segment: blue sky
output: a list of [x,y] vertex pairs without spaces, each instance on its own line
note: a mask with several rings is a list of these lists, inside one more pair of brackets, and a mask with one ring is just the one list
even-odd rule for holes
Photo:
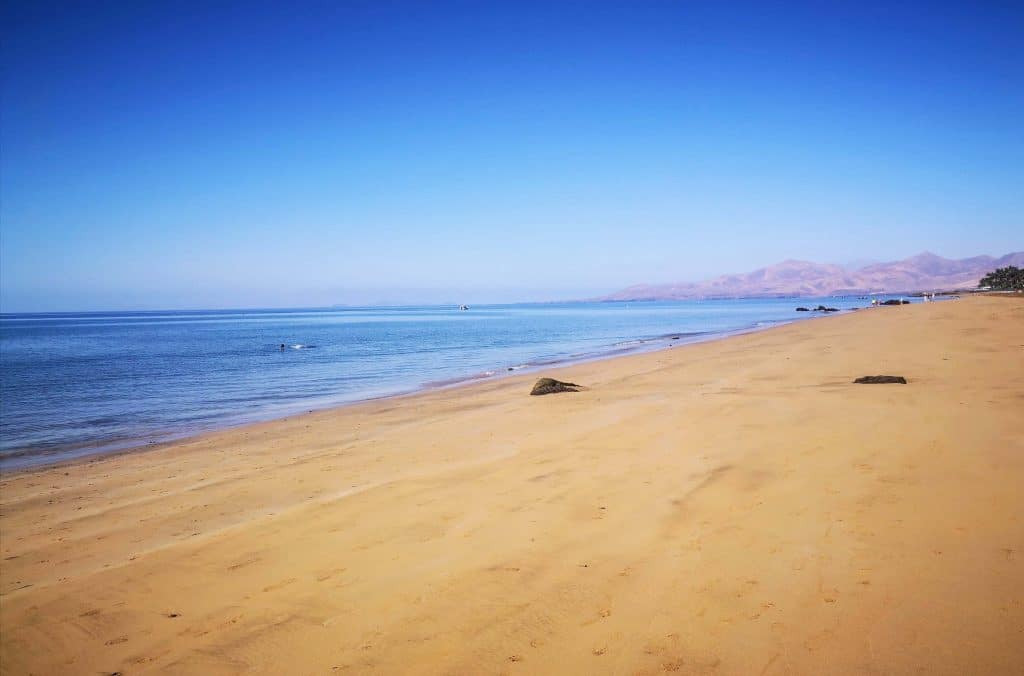
[[794,258],[828,262],[899,259],[927,249],[951,258],[1024,249],[1024,11],[1019,3],[597,3],[372,2],[194,4],[186,11],[174,3],[4,3],[0,119],[0,300],[3,311],[307,305],[342,303],[535,300],[587,296],[637,282],[693,280]]

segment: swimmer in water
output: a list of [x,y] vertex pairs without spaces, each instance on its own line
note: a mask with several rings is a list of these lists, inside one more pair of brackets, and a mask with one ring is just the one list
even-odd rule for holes
[[281,344],[280,345],[280,351],[284,351],[285,349],[285,344],[283,343]]

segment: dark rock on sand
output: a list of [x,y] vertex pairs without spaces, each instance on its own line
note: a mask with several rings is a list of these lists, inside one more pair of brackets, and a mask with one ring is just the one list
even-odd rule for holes
[[910,304],[910,301],[903,299],[891,299],[879,303],[882,305],[895,305]]
[[837,312],[838,308],[827,307],[823,305],[819,305],[814,311],[827,312]]
[[798,307],[797,306],[796,311],[802,312],[806,312],[810,311],[809,308],[805,307]]
[[861,384],[887,384],[889,383],[908,384],[905,378],[901,376],[881,375],[875,376],[866,376],[855,379],[854,383]]
[[572,383],[564,382],[549,378],[540,378],[535,384],[530,394],[533,395],[542,395],[561,392],[578,392],[579,385]]

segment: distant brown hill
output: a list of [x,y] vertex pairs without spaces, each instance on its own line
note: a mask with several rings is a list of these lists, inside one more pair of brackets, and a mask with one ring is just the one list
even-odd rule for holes
[[635,285],[611,294],[600,300],[652,300],[773,296],[812,296],[964,289],[976,287],[979,279],[995,268],[1010,265],[1024,267],[1024,250],[999,257],[979,256],[957,260],[951,260],[926,252],[901,261],[874,264],[852,270],[837,265],[789,260],[745,274],[725,275],[701,282],[654,285]]

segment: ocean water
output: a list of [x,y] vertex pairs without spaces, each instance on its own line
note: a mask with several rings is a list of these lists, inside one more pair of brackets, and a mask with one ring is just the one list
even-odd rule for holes
[[16,314],[0,314],[0,469],[10,469],[147,444],[226,426],[473,379],[484,378],[627,351],[650,349],[808,318],[813,314],[794,312],[795,306],[823,304],[847,309],[867,306],[866,300],[802,298],[683,302],[587,303],[475,306],[464,312],[455,307],[408,307],[270,310]]

